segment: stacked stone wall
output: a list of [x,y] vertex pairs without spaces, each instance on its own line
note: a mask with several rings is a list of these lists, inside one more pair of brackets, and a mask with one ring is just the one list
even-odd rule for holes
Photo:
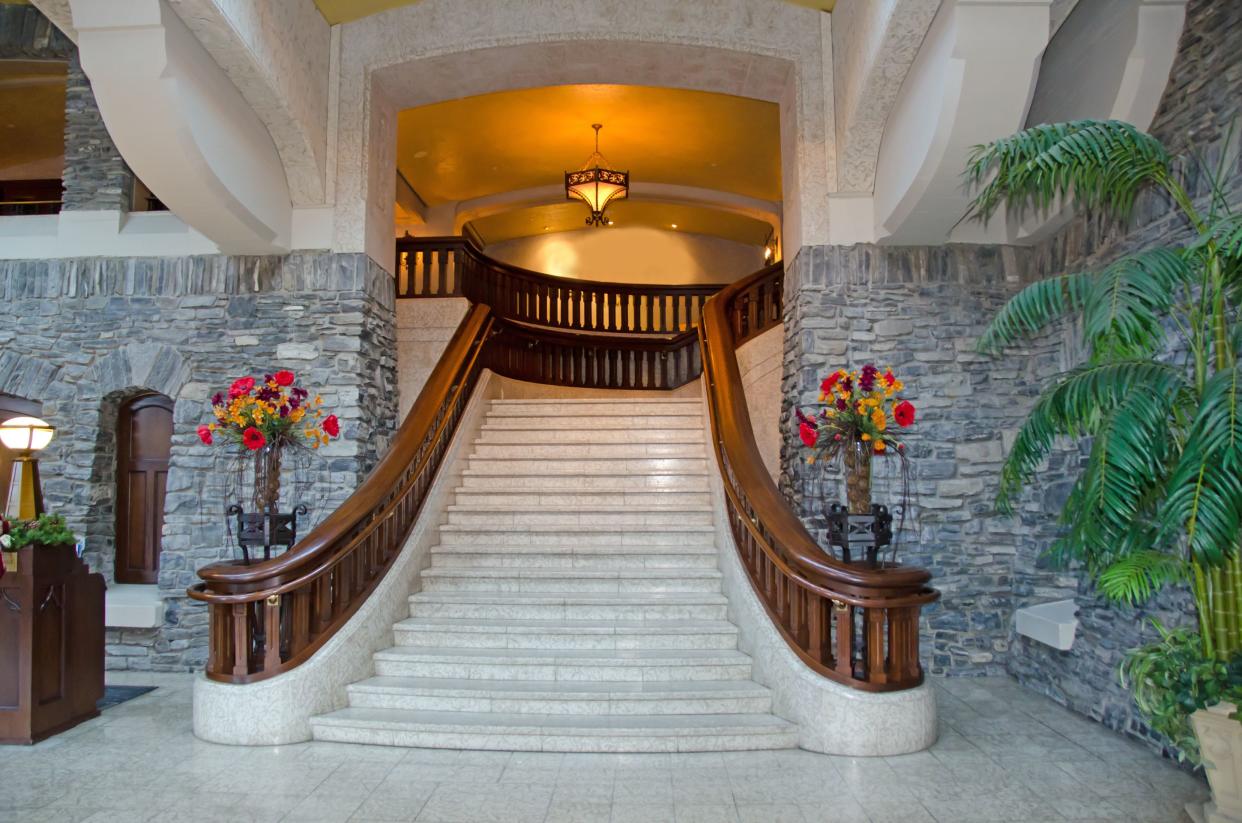
[[[311,456],[303,472],[286,474],[282,503],[306,502],[311,508],[307,529],[343,501],[385,450],[396,421],[394,302],[392,278],[362,254],[296,254],[285,257],[203,257],[0,261],[0,300],[21,322],[0,326],[0,391],[42,402],[44,415],[59,431],[41,462],[47,509],[63,513],[85,542],[85,558],[111,582],[115,552],[116,416],[124,400],[154,390],[174,400],[174,425],[158,586],[166,607],[165,625],[155,630],[109,630],[109,667],[181,670],[202,666],[207,652],[206,612],[184,594],[200,566],[232,555],[222,513],[234,488],[228,455],[222,448],[202,445],[194,429],[210,418],[209,398],[239,376],[290,368],[343,421],[341,439]],[[302,499],[289,500],[296,488]]]

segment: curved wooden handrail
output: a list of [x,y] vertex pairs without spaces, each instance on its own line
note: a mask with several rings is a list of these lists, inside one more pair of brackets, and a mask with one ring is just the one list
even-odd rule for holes
[[[707,303],[699,330],[712,436],[725,491],[728,517],[743,563],[754,589],[786,642],[807,664],[825,676],[860,689],[878,691],[910,688],[923,681],[918,656],[918,614],[921,606],[934,601],[940,594],[929,587],[930,573],[919,568],[842,562],[824,552],[789,506],[767,472],[754,439],[736,355],[736,329],[749,338],[780,323],[780,315],[771,311],[772,284],[783,276],[777,267],[770,267],[728,287]],[[766,320],[756,324],[755,293],[767,296]]]
[[384,576],[412,528],[482,367],[483,349],[495,323],[487,306],[476,305],[462,322],[397,433],[388,452],[350,497],[288,552],[273,559],[245,566],[234,561],[212,564],[198,571],[203,582],[188,589],[189,597],[209,604],[211,632],[207,677],[227,682],[253,682],[284,672],[307,658],[349,618]]

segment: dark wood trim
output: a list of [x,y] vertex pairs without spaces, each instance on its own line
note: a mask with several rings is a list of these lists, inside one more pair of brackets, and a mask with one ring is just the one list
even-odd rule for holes
[[[120,583],[155,584],[158,580],[164,499],[164,482],[168,473],[174,403],[170,398],[155,392],[134,396],[123,403],[118,411],[116,431],[116,470],[115,551],[115,580]],[[138,445],[147,450],[165,448],[165,457],[134,457],[135,445],[132,441],[133,419],[136,413],[153,408],[168,414],[169,438],[167,443],[147,443]],[[129,512],[131,501],[130,474],[136,471],[143,473],[145,505],[141,536],[132,533]],[[135,541],[141,541],[145,556],[138,565],[133,564],[132,547]]]

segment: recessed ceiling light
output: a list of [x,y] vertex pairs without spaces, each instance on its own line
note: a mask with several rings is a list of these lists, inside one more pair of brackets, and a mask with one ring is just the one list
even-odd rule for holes
[[607,225],[611,226],[614,225],[614,221],[612,220],[608,220]]
[[678,227],[678,225],[674,223],[670,225],[672,229],[677,229]]
[[422,159],[428,156],[429,152],[426,150],[421,150],[412,155],[416,159]]
[[551,228],[548,226],[544,226],[542,230],[547,231]]

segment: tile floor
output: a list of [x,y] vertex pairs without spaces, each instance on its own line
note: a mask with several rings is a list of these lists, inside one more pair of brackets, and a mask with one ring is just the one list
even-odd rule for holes
[[927,753],[880,759],[855,759],[792,751],[716,754],[580,755],[437,751],[318,743],[266,748],[233,748],[200,742],[191,734],[189,675],[111,674],[109,682],[161,686],[59,737],[33,747],[0,747],[0,822],[88,821],[414,821],[432,823],[857,823],[1096,821],[1171,823],[1183,820],[1182,804],[1207,797],[1205,784],[1148,751],[1002,678],[936,680],[943,730],[938,744]]

